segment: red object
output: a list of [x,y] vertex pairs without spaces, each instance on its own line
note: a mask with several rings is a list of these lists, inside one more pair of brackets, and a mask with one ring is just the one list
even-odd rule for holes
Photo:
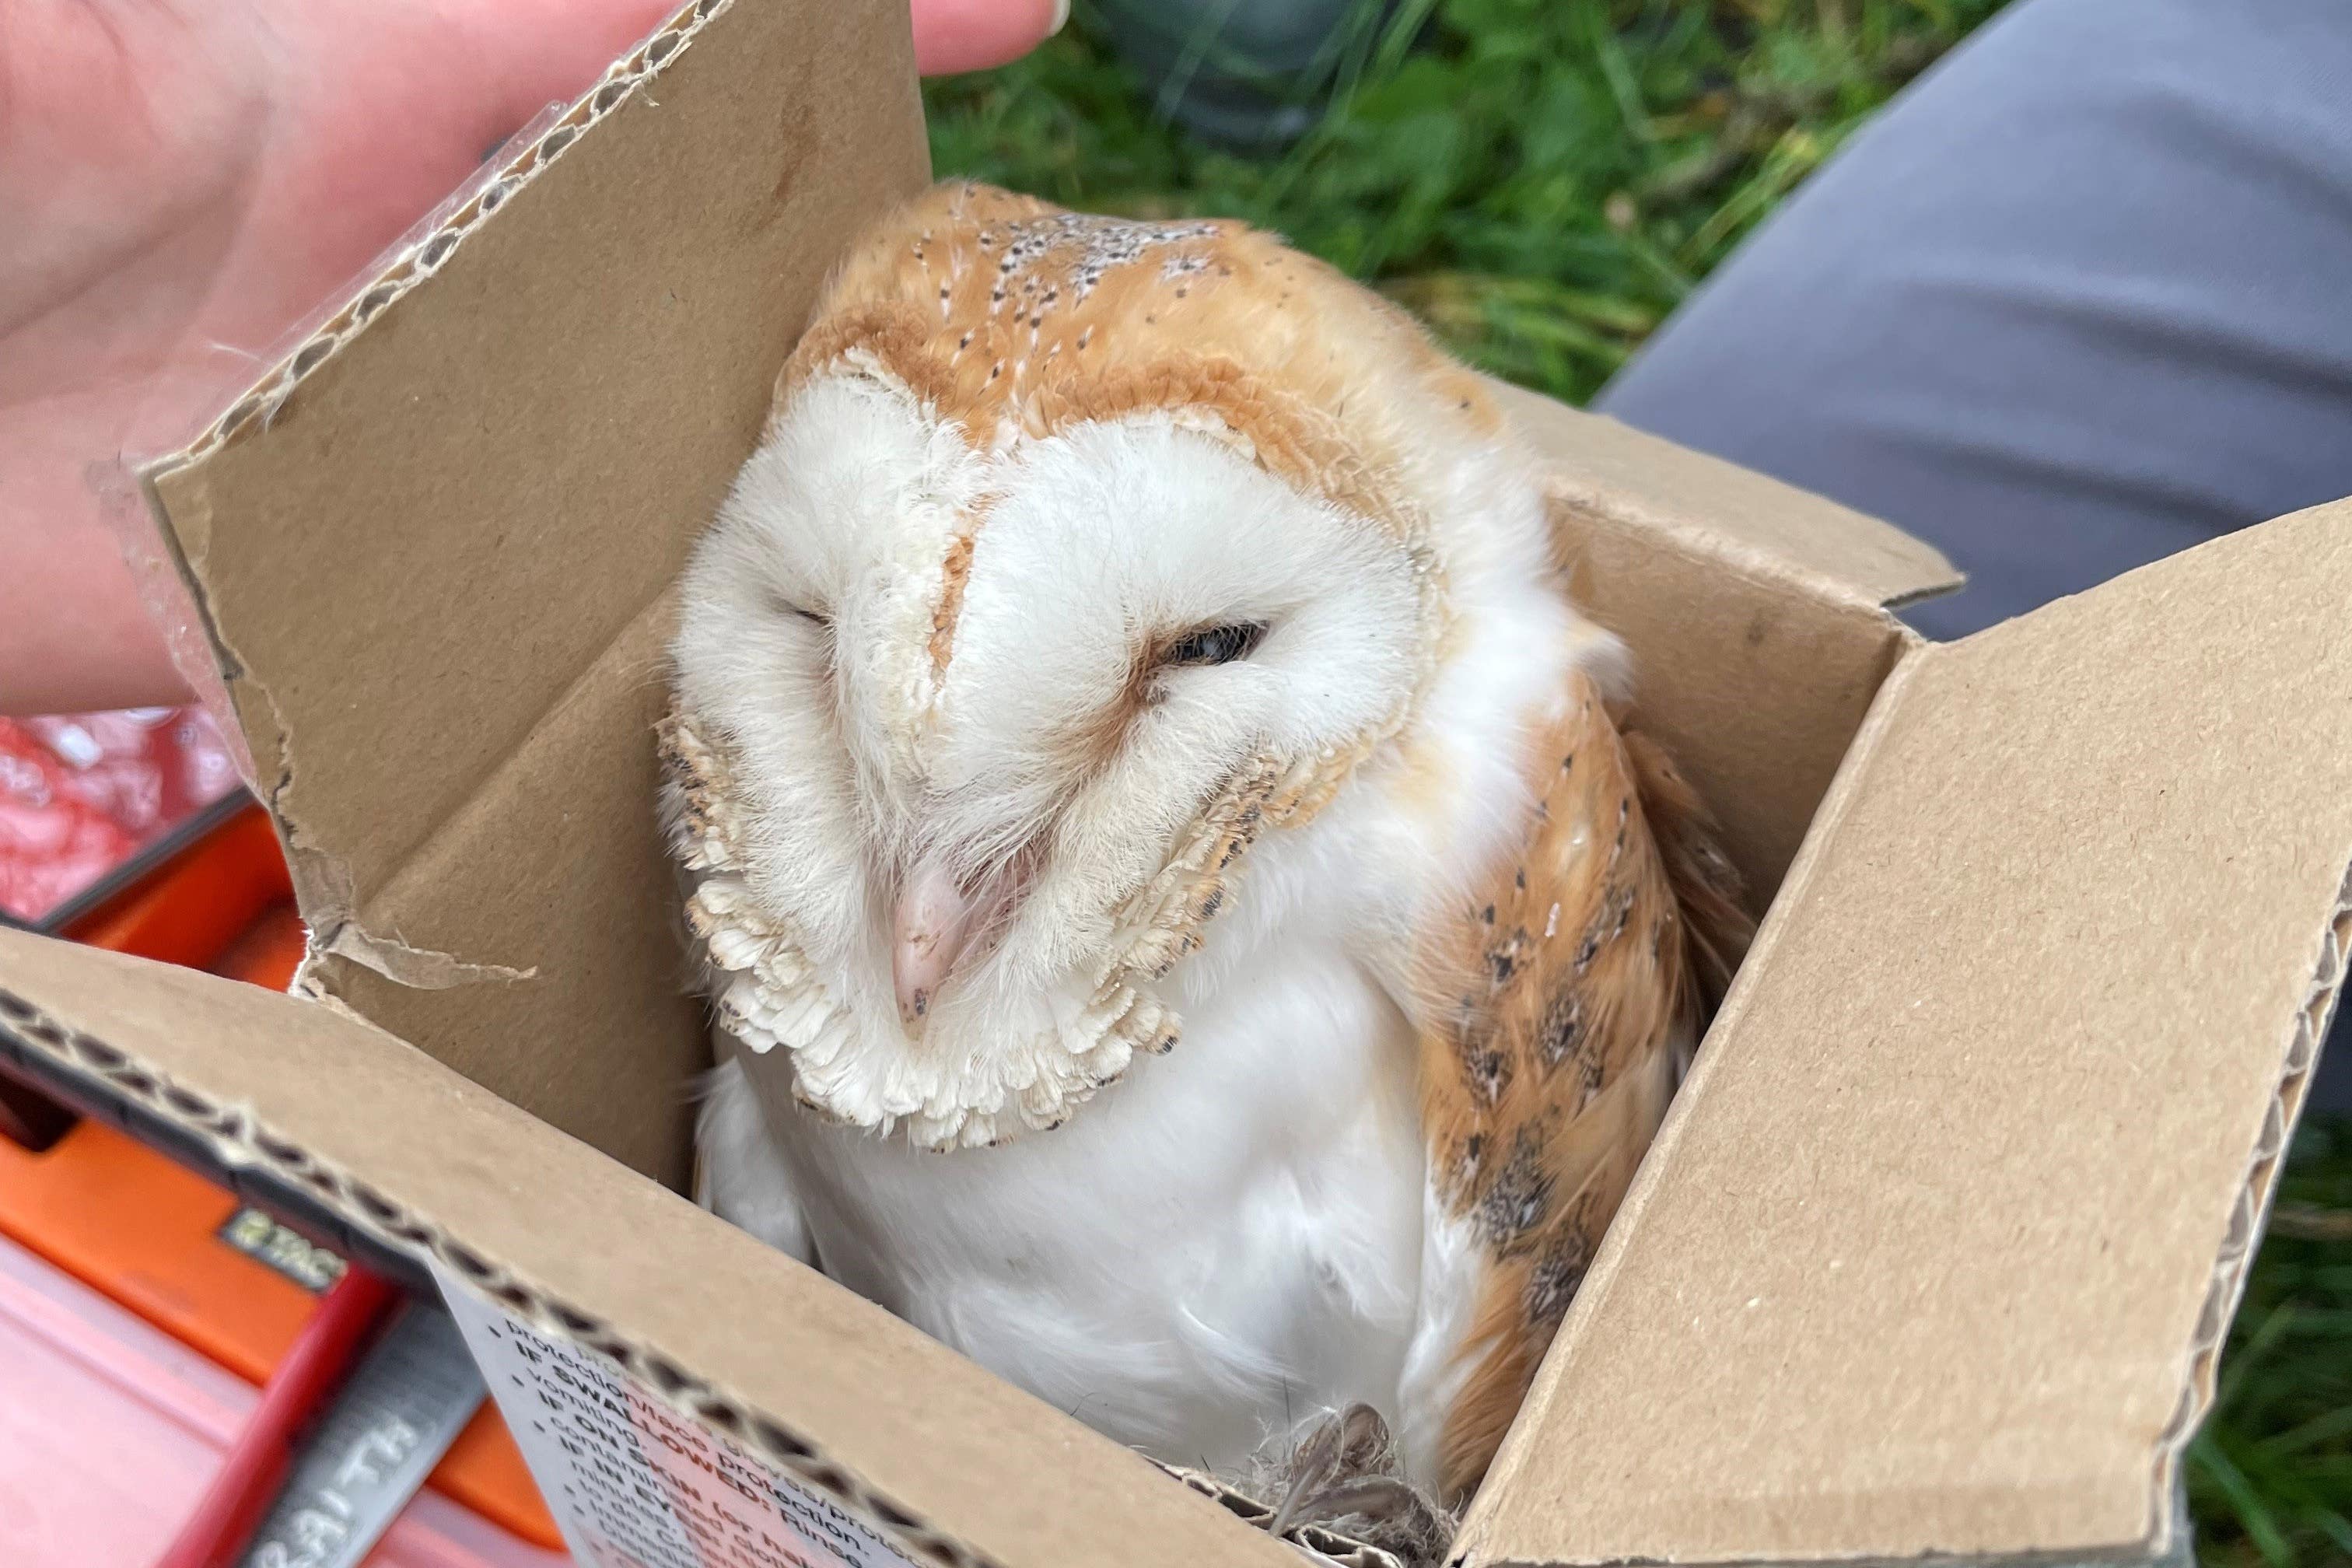
[[200,709],[184,707],[0,721],[0,912],[35,922],[143,847],[239,786],[232,753],[210,718]]
[[304,1427],[338,1394],[356,1359],[401,1298],[396,1287],[357,1265],[350,1265],[326,1295],[264,1387],[259,1402],[202,1502],[157,1564],[157,1568],[231,1568],[289,1473]]

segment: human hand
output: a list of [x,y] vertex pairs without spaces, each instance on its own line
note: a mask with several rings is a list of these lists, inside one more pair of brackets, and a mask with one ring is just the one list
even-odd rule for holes
[[[215,0],[186,7],[144,0],[9,0],[0,21],[0,713],[79,710],[179,701],[185,691],[101,517],[86,473],[140,434],[192,428],[269,346],[464,180],[485,155],[551,101],[568,100],[676,10],[681,0]],[[928,74],[982,68],[1023,55],[1062,23],[1067,0],[913,0],[917,63]]]

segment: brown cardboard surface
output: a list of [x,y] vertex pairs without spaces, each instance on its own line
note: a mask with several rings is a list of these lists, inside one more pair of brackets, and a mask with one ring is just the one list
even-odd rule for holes
[[609,651],[648,616],[752,442],[774,377],[828,266],[850,233],[926,175],[904,5],[835,5],[816,0],[704,0],[520,160],[491,211],[477,201],[290,361],[265,399],[151,473],[150,485],[229,676],[232,696],[290,848],[306,914],[331,956],[313,978],[373,1018],[642,1167],[676,1178],[678,1079],[691,1022],[674,988],[644,985],[639,907],[655,897],[649,828],[610,801],[645,746],[616,772],[614,749],[653,709],[604,688]]
[[1612,507],[1578,504],[1555,510],[1562,550],[1573,561],[1580,602],[1594,618],[1624,638],[1633,657],[1636,699],[1643,725],[1664,742],[1717,813],[1729,854],[1746,879],[1751,910],[1768,907],[1884,678],[1916,639],[1882,608],[1845,598],[1824,597],[1785,577],[1727,571],[1722,557],[1686,534],[1657,532]]
[[621,1350],[686,1408],[729,1406],[738,1426],[773,1423],[788,1449],[805,1448],[793,1472],[854,1507],[877,1500],[913,1522],[900,1531],[936,1531],[1007,1568],[1076,1568],[1079,1565],[1296,1564],[1297,1558],[1117,1445],[996,1380],[895,1319],[367,1025],[257,987],[0,930],[0,1029],[80,1065],[105,1058],[117,1089],[151,1100],[245,1158],[297,1172],[350,1222],[389,1244],[492,1270],[485,1284],[552,1327],[559,1305],[573,1321],[555,1332]]
[[1955,646],[1916,652],[1890,682],[1557,1344],[1465,1539],[1473,1563],[1807,1560],[1982,1552],[2131,1556],[2169,1543],[2172,1464],[2202,1406],[2277,1155],[2342,963],[2352,824],[2352,503],[2339,503],[2221,542]]
[[1576,510],[1598,512],[1653,534],[1680,536],[1720,557],[1732,571],[1798,579],[1819,595],[1889,607],[1956,589],[1961,577],[1938,551],[1891,525],[1749,470],[1682,448],[1601,416],[1583,413],[1524,389],[1495,382],[1494,395],[1557,473],[1556,495]]
[[1643,717],[1714,805],[1758,911],[1768,905],[1882,679],[1916,639],[1882,605],[1951,587],[1958,578],[1936,551],[1880,522],[1769,479],[1499,383],[1494,391],[1549,469],[1557,530],[1580,605],[1630,644]]
[[438,827],[359,913],[365,925],[433,950],[482,955],[530,977],[415,990],[338,955],[325,959],[329,989],[367,1017],[399,1017],[404,1037],[501,1096],[682,1191],[688,1178],[692,1079],[710,1059],[700,1006],[689,994],[671,868],[649,805],[656,782],[651,731],[667,702],[666,645],[675,615],[666,594],[625,629],[460,809]]

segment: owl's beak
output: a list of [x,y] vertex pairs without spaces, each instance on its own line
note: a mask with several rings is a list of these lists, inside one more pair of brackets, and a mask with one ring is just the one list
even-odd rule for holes
[[971,938],[981,899],[963,888],[944,860],[928,858],[912,868],[899,890],[894,915],[892,963],[897,1000],[903,1025],[910,1034],[919,1034],[933,998],[954,969]]

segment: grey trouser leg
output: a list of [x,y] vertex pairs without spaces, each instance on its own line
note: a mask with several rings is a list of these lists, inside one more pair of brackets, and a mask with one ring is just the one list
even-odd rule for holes
[[[1929,636],[1959,636],[2227,531],[2352,492],[2352,0],[2021,0],[1910,89],[1822,170],[1682,308],[1596,405],[1622,420],[1884,516],[1942,548],[1972,579],[1963,595],[1908,612]],[[2316,1102],[2352,1110],[2352,1013],[2334,1030]]]

